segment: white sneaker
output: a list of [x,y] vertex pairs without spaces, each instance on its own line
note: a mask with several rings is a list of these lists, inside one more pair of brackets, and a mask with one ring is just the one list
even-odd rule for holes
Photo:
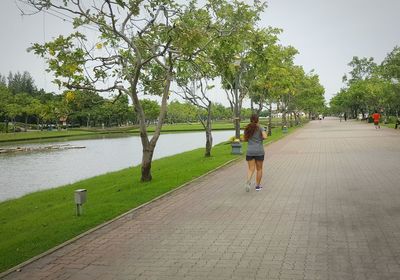
[[249,192],[250,190],[250,182],[246,182],[245,184],[245,188],[246,192]]

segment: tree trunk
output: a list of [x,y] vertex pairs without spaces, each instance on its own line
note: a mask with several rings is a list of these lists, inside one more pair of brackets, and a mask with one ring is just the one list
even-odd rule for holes
[[287,115],[286,109],[283,109],[282,114],[282,129],[285,125],[287,128],[287,122],[286,113]]
[[151,166],[154,150],[154,146],[153,148],[149,146],[149,147],[143,149],[142,161],[141,170],[141,181],[143,182],[147,182],[152,180],[151,170]]
[[294,113],[295,123],[296,126],[300,125],[299,124],[298,116],[297,113]]
[[5,118],[5,132],[8,133],[9,131],[9,120],[7,116]]
[[235,139],[239,139],[240,137],[240,113],[238,95],[238,90],[239,89],[235,88],[235,94],[234,109],[233,114],[234,112],[234,119],[235,135]]
[[211,128],[206,130],[206,144],[205,157],[210,157],[211,155],[212,144],[213,140],[212,137]]
[[211,156],[211,152],[213,140],[212,136],[211,117],[211,103],[209,103],[209,105],[207,109],[207,114],[208,112],[206,127],[205,126],[206,132],[206,146],[205,155],[206,157],[210,157]]
[[151,170],[151,164],[154,150],[160,134],[163,122],[165,118],[167,109],[167,101],[169,94],[170,90],[170,86],[173,75],[173,71],[172,62],[170,64],[167,75],[165,86],[163,91],[161,104],[160,111],[156,128],[152,137],[149,142],[146,124],[146,120],[143,108],[140,102],[138,97],[136,88],[139,76],[140,69],[136,69],[137,72],[134,78],[131,82],[131,91],[130,96],[133,102],[134,106],[139,122],[140,134],[143,150],[141,173],[141,181],[143,182],[152,181]]
[[272,102],[270,102],[269,111],[268,129],[268,136],[271,136],[272,134]]
[[25,114],[25,119],[24,128],[24,132],[27,132],[27,128],[28,124],[27,125],[28,121],[28,116],[29,115]]
[[[258,108],[256,112],[258,116],[259,116],[262,111],[263,107],[263,103],[260,101],[259,105],[258,103]],[[253,109],[252,112],[254,112]]]

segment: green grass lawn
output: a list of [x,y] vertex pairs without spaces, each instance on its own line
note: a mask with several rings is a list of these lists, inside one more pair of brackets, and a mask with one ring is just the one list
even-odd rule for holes
[[[0,133],[0,142],[28,141],[37,140],[60,138],[78,137],[82,139],[86,137],[89,138],[93,137],[94,135],[105,134],[127,133],[138,134],[139,130],[138,128],[126,127],[116,127],[112,128],[108,128],[104,129],[96,128],[89,128],[73,129],[57,131],[33,131],[13,133]],[[163,125],[162,132],[166,133],[171,132],[200,131],[204,130],[203,126],[199,123],[192,124],[177,124],[169,125],[167,124]],[[224,129],[233,129],[232,123],[219,123],[215,125],[215,130]],[[151,133],[155,131],[155,125],[148,126],[148,132]]]
[[[162,128],[162,132],[166,132],[173,131],[171,132],[180,131],[191,131],[204,130],[204,128],[201,123],[186,123],[182,124],[164,124]],[[232,122],[213,122],[212,125],[212,129],[215,130],[234,130],[234,126]],[[273,126],[275,125],[275,127],[278,123],[280,124],[281,119],[276,119],[274,118],[272,122]],[[155,130],[155,126],[151,124],[148,128],[148,132],[153,132]],[[242,130],[248,123],[248,121],[244,122],[241,122],[241,126]],[[140,130],[137,128],[130,131],[138,132]],[[264,119],[262,125],[267,125],[267,123]]]
[[[40,141],[44,139],[75,137],[79,137],[81,139],[94,137],[94,135],[103,134],[129,133],[138,134],[139,132],[139,128],[125,127],[114,127],[105,129],[97,128],[84,128],[55,131],[33,131],[13,133],[0,133],[0,143],[3,142],[32,141],[36,140]],[[164,124],[162,128],[162,133],[195,131],[203,131],[204,129],[201,123],[186,123],[182,124]],[[234,130],[233,122],[214,122],[212,126],[212,130]],[[151,124],[148,128],[148,132],[151,133],[155,131],[155,126]],[[273,119],[273,126],[279,123],[281,119]],[[241,122],[241,128],[244,128],[249,122]],[[262,123],[262,125],[266,125],[266,123]]]
[[381,125],[389,128],[393,128],[394,129],[395,128],[395,124],[381,124]]
[[[198,149],[153,161],[152,168],[153,181],[146,183],[140,183],[140,166],[133,167],[84,180],[73,184],[29,194],[20,198],[0,203],[0,272],[8,269],[51,248],[117,216],[212,170],[231,160],[242,156],[232,155],[230,144],[223,143],[212,148],[212,157],[204,158],[204,149]],[[84,207],[84,214],[78,218],[75,214],[75,205],[73,201],[74,190],[81,188],[88,189],[88,199]],[[283,136],[281,129],[274,129],[273,136],[268,138],[266,142],[275,141]]]
[[56,138],[76,136],[90,135],[94,134],[91,132],[80,130],[62,130],[60,131],[33,131],[13,133],[0,133],[0,142],[20,141],[25,140],[41,139],[52,138]]

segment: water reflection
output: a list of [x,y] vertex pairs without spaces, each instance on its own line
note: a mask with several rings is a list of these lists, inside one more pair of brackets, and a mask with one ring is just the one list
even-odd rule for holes
[[[85,149],[77,149],[8,154],[0,156],[0,201],[21,196],[27,193],[59,186],[75,182],[82,179],[87,178],[139,164],[141,162],[142,150],[139,136],[128,136],[130,137],[108,138],[66,141],[62,143],[77,146],[85,146]],[[160,136],[154,155],[155,159],[199,148],[205,146],[205,132],[193,132],[192,133],[164,134]],[[231,130],[213,132],[214,144],[225,141],[234,134]],[[43,144],[20,144],[17,146],[27,146],[50,145],[51,143]]]

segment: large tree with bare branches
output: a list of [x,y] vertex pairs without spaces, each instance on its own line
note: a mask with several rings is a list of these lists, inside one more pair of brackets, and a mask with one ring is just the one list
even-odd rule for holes
[[[151,165],[153,154],[165,116],[171,83],[174,79],[176,63],[182,60],[191,60],[202,53],[207,45],[221,34],[216,25],[218,17],[214,11],[227,1],[209,0],[205,6],[199,8],[197,3],[193,0],[185,4],[179,4],[173,0],[147,0],[131,1],[113,0],[91,1],[69,0],[24,0],[39,11],[57,11],[73,18],[73,26],[76,31],[68,36],[60,36],[52,41],[44,44],[34,44],[30,49],[47,60],[49,69],[56,77],[55,81],[59,86],[72,90],[90,90],[98,92],[125,94],[131,98],[140,124],[140,134],[143,150],[141,170],[141,181],[151,181]],[[155,131],[150,140],[146,126],[146,118],[141,101],[142,94],[160,95],[161,107]],[[97,42],[90,42],[82,31],[85,26],[98,31]]]
[[210,95],[211,95],[210,91],[214,86],[212,81],[217,75],[215,68],[210,61],[198,59],[197,61],[183,62],[179,64],[177,75],[177,83],[180,89],[180,90],[176,93],[184,99],[200,109],[198,117],[205,130],[206,137],[205,154],[206,157],[211,156],[211,151],[213,142],[212,133],[212,103]]

